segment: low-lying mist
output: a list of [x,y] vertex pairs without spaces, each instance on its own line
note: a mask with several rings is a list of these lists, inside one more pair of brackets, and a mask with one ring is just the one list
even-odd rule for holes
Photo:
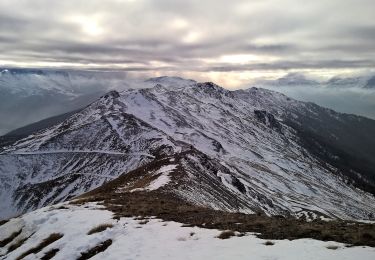
[[292,86],[287,87],[281,86],[266,86],[265,88],[280,92],[298,100],[312,102],[324,107],[330,108],[339,112],[359,115],[374,119],[375,119],[375,90],[371,89],[349,88],[336,88],[313,86],[302,86],[304,87]]

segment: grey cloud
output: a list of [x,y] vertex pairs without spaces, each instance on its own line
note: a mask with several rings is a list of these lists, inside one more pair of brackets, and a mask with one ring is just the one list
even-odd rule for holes
[[10,29],[13,30],[21,29],[27,26],[27,20],[16,17],[13,17],[3,13],[0,13],[0,31],[6,31]]
[[[4,0],[0,3],[0,48],[5,51],[0,56],[0,64],[8,61],[28,63],[31,67],[35,61],[74,63],[78,65],[95,64],[99,67],[127,65],[128,69],[143,70],[185,70],[206,72],[213,71],[219,72],[265,70],[316,69],[365,69],[374,67],[375,53],[375,22],[371,10],[375,10],[375,2],[368,0],[351,0],[311,1],[306,3],[296,0],[286,0],[282,2],[276,0],[256,1],[224,1],[213,0],[201,1],[151,0],[129,1],[83,1],[79,0],[57,1],[53,0],[15,1]],[[257,55],[259,60],[255,62],[223,63],[219,58],[225,55]]]
[[284,70],[299,69],[318,69],[322,68],[331,69],[335,69],[342,68],[340,69],[351,68],[371,68],[375,67],[375,60],[318,60],[316,61],[286,61],[270,63],[257,63],[237,65],[222,65],[204,68],[204,71],[219,71],[224,72],[233,71],[237,71],[272,70],[276,70],[280,69]]

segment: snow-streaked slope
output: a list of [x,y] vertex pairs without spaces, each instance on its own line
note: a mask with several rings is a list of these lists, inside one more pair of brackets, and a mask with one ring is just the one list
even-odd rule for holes
[[43,131],[33,134],[10,147],[0,156],[0,198],[1,202],[0,207],[1,217],[4,218],[49,204],[58,202],[92,189],[99,186],[103,183],[138,167],[152,160],[157,155],[179,152],[181,148],[175,145],[173,140],[162,132],[129,114],[123,113],[120,105],[115,102],[114,96],[117,92],[111,92],[88,107],[63,122]]
[[[293,130],[281,121],[278,116],[288,110],[304,109],[307,105],[302,102],[298,102],[278,93],[255,88],[244,91],[236,91],[232,92],[210,83],[174,89],[159,85],[152,89],[128,91],[123,92],[119,99],[126,107],[126,111],[160,129],[177,140],[188,142],[202,152],[207,154],[229,169],[234,176],[246,187],[247,200],[259,202],[260,198],[264,196],[268,199],[262,206],[263,210],[270,214],[284,214],[288,212],[294,215],[304,214],[305,211],[317,212],[330,217],[349,218],[368,218],[369,214],[374,212],[374,197],[346,184],[340,176],[333,174],[334,168],[323,163],[311,155],[297,142],[298,138]],[[232,184],[225,179],[227,175],[223,174],[220,178],[222,182],[229,189],[234,188]],[[269,111],[268,114],[261,111]]]
[[68,112],[82,107],[94,101],[103,94],[114,88],[127,88],[126,83],[127,79],[124,73],[93,71],[48,70],[30,69],[3,69],[0,74],[0,136],[19,127],[56,115]]
[[[57,233],[64,236],[43,248],[39,252],[27,255],[24,259],[40,259],[48,252],[53,249],[58,250],[53,259],[77,259],[83,253],[105,241],[111,240],[111,244],[103,251],[89,259],[250,259],[284,259],[289,260],[296,259],[345,260],[354,259],[369,260],[375,258],[375,249],[368,247],[347,247],[343,244],[335,242],[324,242],[312,239],[286,240],[273,240],[274,245],[269,246],[265,245],[265,240],[260,239],[249,233],[239,237],[235,236],[225,240],[217,238],[221,231],[213,229],[206,229],[195,227],[184,227],[178,222],[165,222],[159,219],[153,218],[145,220],[138,220],[134,218],[122,218],[114,220],[110,211],[104,210],[94,204],[90,203],[79,206],[64,204],[43,208],[13,219],[0,227],[0,240],[22,229],[21,233],[12,241],[0,250],[3,259],[15,259],[30,249],[35,247],[52,233]],[[101,232],[88,235],[89,230],[102,224],[109,224],[114,225]],[[7,253],[8,249],[19,241],[27,238],[21,246],[11,252]],[[328,249],[328,247],[337,246],[336,250]]]
[[[166,158],[176,160],[169,165],[177,165],[182,173],[179,178],[173,179],[173,171],[164,174],[156,173],[158,169],[151,169],[150,174],[157,177],[150,186],[136,187],[145,190],[165,190],[191,203],[221,210],[247,212],[262,211],[269,215],[316,216],[347,219],[371,219],[375,214],[375,197],[346,183],[348,179],[335,167],[310,153],[300,142],[296,131],[284,122],[285,115],[298,119],[301,114],[315,113],[310,104],[296,101],[276,92],[254,88],[248,90],[228,91],[212,83],[188,83],[184,81],[179,85],[170,85],[164,86],[160,84],[148,89],[131,89],[119,93],[111,92],[62,123],[32,135],[3,150],[0,163],[2,217],[63,200],[94,188],[111,179],[151,162],[159,163]],[[172,183],[181,183],[172,189],[168,189]]]
[[153,78],[148,80],[131,78],[124,71],[104,71],[84,70],[32,69],[0,68],[0,135],[6,134],[7,132],[52,116],[69,112],[83,107],[89,104],[105,93],[111,90],[122,90],[130,87],[135,88],[141,88],[152,87],[158,82],[169,85],[195,83],[191,80],[187,80],[175,77],[167,77]]

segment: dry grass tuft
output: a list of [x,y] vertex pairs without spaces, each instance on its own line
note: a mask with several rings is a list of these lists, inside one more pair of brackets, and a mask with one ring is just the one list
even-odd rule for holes
[[266,241],[264,244],[264,245],[269,246],[271,246],[275,244],[274,242],[270,241]]
[[109,239],[105,241],[92,248],[85,252],[81,253],[81,256],[76,260],[85,260],[90,258],[101,252],[105,251],[112,243],[112,241],[113,240]]
[[235,232],[231,230],[227,230],[222,232],[217,236],[217,238],[222,239],[228,239],[233,236],[235,236]]
[[19,256],[17,259],[18,260],[22,259],[31,254],[35,254],[39,252],[44,248],[56,241],[63,237],[63,234],[59,233],[52,233],[40,243],[35,247],[28,250]]
[[106,230],[108,228],[112,228],[113,226],[114,225],[107,223],[109,224],[102,224],[95,227],[90,230],[87,234],[90,235],[96,233],[102,232]]
[[21,246],[27,241],[30,236],[28,237],[26,237],[22,239],[20,239],[14,243],[9,246],[7,252],[7,254],[13,251]]
[[10,220],[0,220],[0,226],[3,225],[9,221]]
[[334,245],[329,245],[325,248],[332,250],[335,250],[339,248],[338,246]]
[[8,237],[0,241],[0,247],[4,247],[5,246],[11,242],[20,234],[21,234],[22,230],[22,228],[18,231],[14,232]]
[[63,205],[57,208],[58,209],[60,210],[65,209],[69,209],[69,208]]
[[55,248],[53,249],[52,249],[45,253],[45,255],[40,259],[43,260],[47,260],[51,259],[56,255],[59,250],[60,249]]
[[181,227],[195,227],[195,225],[193,224],[182,224]]

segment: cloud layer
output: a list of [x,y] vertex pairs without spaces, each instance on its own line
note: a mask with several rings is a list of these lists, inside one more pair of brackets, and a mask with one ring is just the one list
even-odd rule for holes
[[220,0],[190,1],[168,0],[92,0],[88,1],[76,0],[57,1],[53,0],[1,0],[0,7],[0,66],[42,66],[104,68],[122,69],[147,74],[172,74],[197,78],[210,78],[230,87],[238,85],[255,77],[277,76],[288,71],[302,71],[320,74],[333,74],[375,69],[375,21],[372,16],[375,5],[374,0],[336,0],[324,1],[276,0],[228,1]]

